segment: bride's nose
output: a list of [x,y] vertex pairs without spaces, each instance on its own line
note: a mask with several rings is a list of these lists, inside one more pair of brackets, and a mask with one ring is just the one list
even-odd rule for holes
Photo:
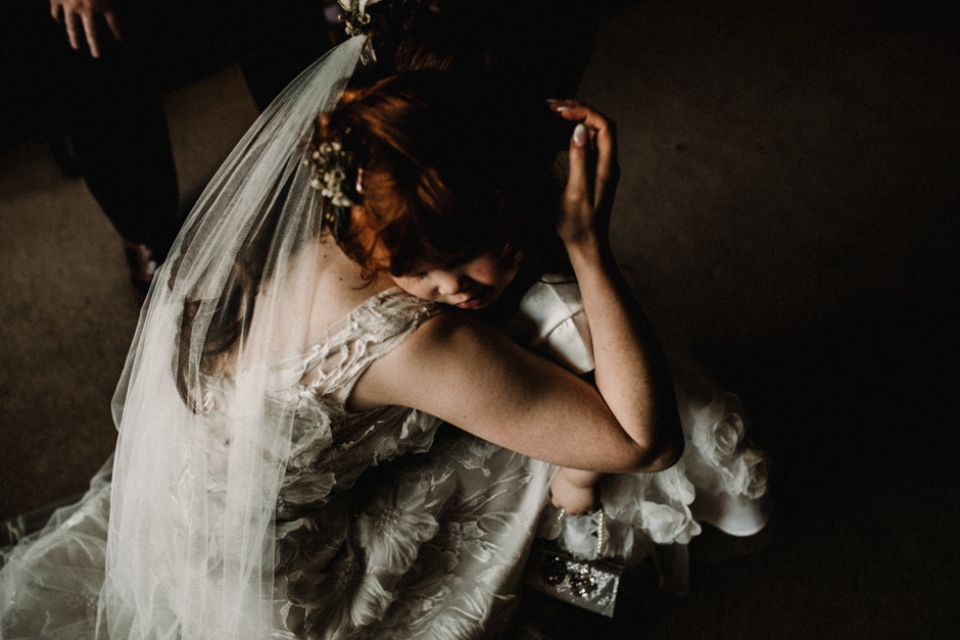
[[457,294],[463,287],[462,279],[456,274],[447,272],[441,272],[437,277],[436,282],[437,290],[440,295],[447,296]]

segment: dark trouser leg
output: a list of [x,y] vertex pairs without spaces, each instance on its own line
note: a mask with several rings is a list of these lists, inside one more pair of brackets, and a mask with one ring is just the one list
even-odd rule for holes
[[102,57],[95,60],[85,51],[64,51],[66,122],[73,139],[78,162],[88,187],[100,206],[125,240],[148,245],[160,260],[164,258],[179,229],[177,180],[167,127],[158,89],[153,82],[153,74],[143,49],[137,43],[133,32],[122,45],[113,41],[105,25],[101,25]]

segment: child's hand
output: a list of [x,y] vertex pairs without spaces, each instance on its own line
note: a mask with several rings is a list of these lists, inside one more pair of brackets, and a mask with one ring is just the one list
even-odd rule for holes
[[552,505],[561,508],[568,514],[575,515],[592,514],[600,508],[596,484],[600,477],[600,474],[569,469],[561,469],[554,478],[551,485]]

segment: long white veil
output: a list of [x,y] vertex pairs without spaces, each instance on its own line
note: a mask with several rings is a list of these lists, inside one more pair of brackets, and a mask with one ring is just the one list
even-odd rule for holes
[[191,213],[151,291],[114,400],[114,416],[120,431],[114,466],[105,580],[100,599],[98,624],[101,636],[117,639],[173,638],[191,640],[269,638],[272,630],[275,557],[274,523],[280,486],[291,444],[291,421],[297,398],[279,401],[268,393],[277,386],[284,354],[308,341],[317,273],[309,268],[321,225],[314,189],[309,188],[310,168],[302,163],[304,144],[316,112],[331,108],[361,57],[364,41],[358,36],[332,50],[295,80],[259,118],[217,173]]

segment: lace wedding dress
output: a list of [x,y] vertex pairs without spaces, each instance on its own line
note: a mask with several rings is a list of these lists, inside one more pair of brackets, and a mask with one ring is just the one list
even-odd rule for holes
[[[434,417],[396,406],[354,414],[343,406],[354,384],[369,362],[387,352],[439,308],[394,289],[368,299],[295,359],[274,367],[276,406],[295,406],[292,443],[275,510],[274,638],[494,638],[515,603],[525,559],[547,503],[549,482],[556,468],[490,444],[447,426],[438,434]],[[610,538],[604,556],[619,556],[634,564],[651,555],[656,545],[684,545],[701,530],[691,508],[696,500],[717,518],[719,499],[725,504],[728,526],[742,526],[733,533],[752,534],[765,520],[755,501],[764,494],[766,475],[762,455],[744,445],[735,396],[723,395],[705,407],[681,406],[688,445],[684,458],[670,470],[654,474],[609,476],[601,487]],[[93,638],[103,577],[110,505],[110,468],[108,464],[79,505],[59,511],[43,533],[14,550],[0,576],[2,638]],[[511,327],[531,346],[577,371],[590,366],[590,353],[583,339],[588,331],[574,284],[537,283],[523,301]],[[228,378],[211,379],[205,400],[209,463],[214,467],[226,452],[232,385]],[[558,527],[549,506],[539,532],[584,558],[596,557],[596,518],[568,517]],[[678,567],[660,567],[669,580]],[[159,496],[176,504],[187,496]],[[728,525],[731,517],[741,517],[740,525]]]

